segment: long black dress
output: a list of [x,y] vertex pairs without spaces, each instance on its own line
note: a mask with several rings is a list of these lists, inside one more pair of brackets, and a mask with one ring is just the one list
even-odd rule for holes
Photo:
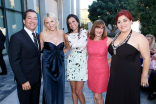
[[[108,49],[109,52],[112,56],[112,60],[110,70],[110,77],[107,91],[106,100],[105,104],[140,104],[140,90],[141,72],[140,53],[136,48],[131,45],[127,43],[131,35],[131,33],[125,40],[116,50],[115,55],[114,53],[113,44],[115,42],[112,42]],[[114,38],[116,39],[118,36]]]
[[44,42],[43,55],[42,61],[43,79],[44,101],[43,103],[46,104],[64,104],[64,98],[65,80],[65,73],[64,58],[64,54],[63,50],[64,46],[64,42],[63,42],[56,46],[56,45],[50,42]]

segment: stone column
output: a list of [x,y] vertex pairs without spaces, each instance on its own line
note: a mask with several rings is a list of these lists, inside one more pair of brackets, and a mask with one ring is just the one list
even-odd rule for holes
[[78,17],[80,21],[80,23],[81,25],[81,21],[80,16],[81,18],[80,13],[80,0],[76,0],[76,14]]
[[71,0],[71,14],[74,14],[74,0]]
[[63,26],[65,34],[67,32],[68,32],[67,28],[66,21],[68,15],[71,14],[71,0],[63,0]]
[[43,31],[43,19],[46,12],[47,14],[47,6],[46,8],[47,4],[47,0],[42,0],[38,1],[40,2],[40,14],[41,18],[40,16],[41,20],[41,25],[40,30]]
[[36,11],[36,0],[27,0],[27,9],[32,9]]
[[59,2],[58,7],[59,5],[59,14],[58,18],[59,24],[61,31],[63,28],[63,0],[59,0],[58,4]]
[[89,33],[92,27],[92,22],[88,22],[88,29]]

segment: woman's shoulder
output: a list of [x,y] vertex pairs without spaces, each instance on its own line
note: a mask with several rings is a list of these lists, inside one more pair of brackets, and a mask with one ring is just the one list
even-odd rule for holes
[[59,30],[60,35],[64,37],[64,38],[68,38],[67,34],[68,35],[67,33],[65,34],[64,30]]
[[41,32],[40,33],[39,37],[42,38],[44,37],[44,32],[43,31]]
[[134,40],[138,43],[144,44],[142,43],[148,43],[148,41],[144,35],[135,31],[133,31],[133,40]]
[[39,33],[41,34],[39,35],[43,35],[43,31]]
[[65,36],[65,32],[63,30],[59,30],[59,34],[64,37]]
[[61,34],[65,34],[63,30],[59,30],[60,35]]
[[138,40],[139,38],[139,40],[144,39],[146,39],[146,37],[142,34],[135,31],[133,31],[133,37]]
[[80,32],[87,35],[88,38],[89,36],[89,31],[83,28],[82,29],[81,27]]
[[138,37],[140,37],[144,36],[144,35],[138,32],[134,31],[132,31],[132,34]]
[[113,39],[107,36],[106,38],[108,39],[106,40],[112,42],[113,40]]
[[113,40],[112,38],[108,37],[107,38],[107,46],[109,46]]

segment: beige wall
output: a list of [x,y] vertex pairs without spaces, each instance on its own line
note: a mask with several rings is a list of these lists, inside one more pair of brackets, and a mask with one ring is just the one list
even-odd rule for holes
[[81,19],[80,17],[81,23],[88,24],[88,22],[91,22],[89,18],[88,17],[89,14],[88,9],[81,9],[80,11],[81,15]]
[[[58,13],[57,2],[53,0],[47,0],[47,12],[51,12],[54,13],[58,18]],[[42,4],[41,5],[42,7]]]

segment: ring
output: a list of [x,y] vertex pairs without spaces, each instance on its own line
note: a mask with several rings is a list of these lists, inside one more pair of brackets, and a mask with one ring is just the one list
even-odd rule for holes
[[145,84],[142,84],[142,86],[145,86]]

